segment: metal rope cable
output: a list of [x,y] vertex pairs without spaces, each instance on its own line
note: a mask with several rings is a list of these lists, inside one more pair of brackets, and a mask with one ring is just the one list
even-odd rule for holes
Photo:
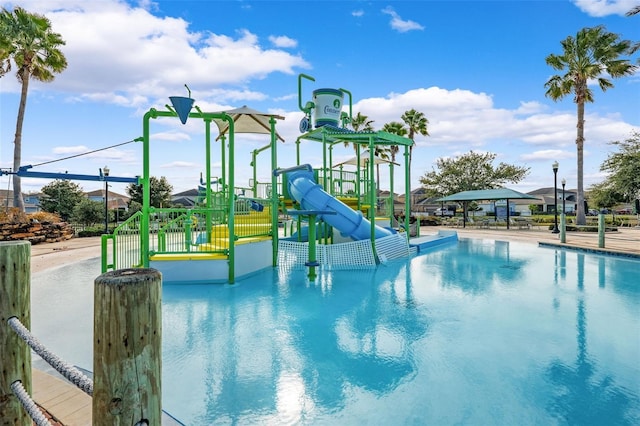
[[40,356],[56,370],[68,380],[90,396],[92,396],[93,390],[93,381],[86,376],[78,369],[72,365],[66,362],[51,352],[33,336],[27,328],[22,324],[18,318],[14,316],[8,319],[8,323],[15,332]]
[[13,392],[16,396],[22,405],[25,410],[37,426],[52,426],[48,419],[45,416],[37,405],[26,391],[23,386],[21,381],[17,380],[11,384],[11,388]]
[[103,148],[98,149],[91,151],[62,158],[41,163],[32,165],[32,167],[36,167],[65,160],[82,156],[109,149],[128,144],[133,142],[137,142],[141,140],[140,137],[132,140],[121,143]]

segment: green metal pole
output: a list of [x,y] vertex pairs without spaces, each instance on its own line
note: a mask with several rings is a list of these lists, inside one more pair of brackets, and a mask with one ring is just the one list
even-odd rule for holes
[[375,165],[374,157],[375,151],[374,142],[371,136],[369,139],[369,158],[367,164],[368,173],[369,177],[368,184],[369,182],[369,209],[368,214],[371,225],[370,229],[371,231],[371,243],[373,252],[376,253],[375,240],[375,213],[374,204],[376,201],[375,187],[376,183],[373,178],[374,174],[373,172]]
[[604,248],[605,246],[605,216],[602,212],[598,216],[598,247],[600,248]]
[[257,155],[258,151],[254,150],[253,152],[252,150],[252,161],[251,161],[253,181],[252,190],[255,198],[256,196],[257,198]]
[[141,256],[140,263],[144,268],[149,268],[149,252],[150,248],[149,237],[150,192],[150,161],[149,157],[150,137],[150,119],[155,117],[156,109],[152,109],[144,114],[143,123],[143,170],[142,177],[140,181],[142,186],[143,198],[141,224]]
[[[273,266],[277,266],[278,250],[278,205],[279,197],[277,183],[277,177],[275,173],[271,173],[271,184],[272,188],[271,193],[272,235],[272,262]],[[271,149],[271,170],[273,171],[277,169],[277,149],[276,126],[276,121],[274,117],[270,117]],[[254,174],[255,172],[255,166],[254,168]]]
[[560,242],[562,243],[566,243],[566,216],[564,212],[562,212],[560,216]]
[[221,145],[221,165],[222,187],[222,193],[226,195],[228,194],[227,189],[227,181],[228,183],[226,172],[227,171],[226,164],[226,139],[225,135],[220,135]]
[[308,261],[309,268],[308,277],[312,280],[316,278],[316,230],[315,215],[309,215],[308,219],[309,223],[309,235],[308,242],[309,246]]
[[409,154],[409,147],[405,145],[405,150],[404,154],[405,162],[405,220],[405,227],[408,240],[410,237],[410,223],[411,203],[410,196],[411,198],[410,189],[410,177]]
[[360,165],[360,152],[359,145],[356,145],[356,164],[357,162],[356,171],[356,183],[355,194],[357,198],[357,206],[358,210],[362,209],[361,205],[361,201],[360,197],[361,193],[361,183],[360,178],[361,180]]
[[211,173],[211,119],[206,117],[205,122],[205,135],[206,151],[205,155],[206,159],[206,184],[205,188],[206,200],[206,206],[207,210],[205,222],[206,229],[205,231],[207,238],[207,243],[211,243],[212,217],[212,206]]
[[393,224],[393,217],[395,212],[394,187],[394,172],[393,163],[389,163],[390,173],[390,189],[391,205],[389,215],[390,224]]
[[228,187],[229,199],[229,221],[228,219],[229,229],[228,233],[229,237],[229,283],[235,283],[235,217],[235,186],[234,153],[235,149],[234,144],[234,137],[235,133],[233,120],[229,115],[224,114],[229,124],[228,132],[229,136],[229,183]]

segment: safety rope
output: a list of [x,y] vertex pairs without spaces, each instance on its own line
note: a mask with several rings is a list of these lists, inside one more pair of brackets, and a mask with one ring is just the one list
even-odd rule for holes
[[24,388],[20,380],[16,380],[11,384],[11,388],[13,392],[16,396],[22,405],[25,410],[29,415],[37,426],[52,426],[50,422],[42,412],[38,406],[29,395]]
[[29,346],[32,349],[56,370],[68,380],[90,396],[92,396],[93,390],[93,381],[86,376],[78,369],[72,365],[66,362],[51,352],[31,334],[27,328],[22,324],[18,318],[14,316],[8,319],[8,323],[11,327]]

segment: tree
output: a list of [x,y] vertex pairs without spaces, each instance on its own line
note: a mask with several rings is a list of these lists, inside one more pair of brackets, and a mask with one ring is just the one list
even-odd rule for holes
[[610,208],[622,201],[624,197],[613,188],[608,181],[605,181],[591,186],[588,191],[589,199],[589,203],[600,208]]
[[74,222],[80,223],[86,226],[91,226],[99,222],[104,221],[104,213],[103,203],[84,198],[74,207],[72,217]]
[[453,158],[440,158],[436,160],[436,169],[426,173],[419,179],[429,196],[444,196],[468,190],[476,190],[493,189],[501,187],[507,182],[518,183],[528,175],[530,168],[516,166],[500,162],[497,167],[492,166],[497,154],[492,153],[478,153],[471,151],[469,153]]
[[607,182],[606,186],[612,191],[622,195],[624,201],[629,201],[640,198],[640,132],[635,130],[629,138],[623,141],[614,141],[610,143],[618,148],[618,151],[610,154],[606,160],[601,165],[600,170],[608,173]]
[[[394,121],[389,123],[384,124],[382,131],[400,136],[407,136],[408,131],[407,130],[402,123],[396,122]],[[399,150],[398,145],[390,145],[391,158],[391,162],[395,162],[396,156]]]
[[[151,176],[149,180],[150,184],[150,205],[153,207],[169,207],[171,204],[171,193],[173,192],[173,188],[164,176],[159,179],[153,176]],[[134,202],[141,204],[143,203],[143,189],[141,184],[136,184],[132,183],[127,186],[126,190],[130,198],[129,205]]]
[[570,36],[561,42],[563,51],[561,55],[551,54],[546,59],[546,63],[556,70],[566,70],[565,75],[554,75],[544,84],[547,89],[545,95],[555,101],[559,100],[570,94],[574,95],[574,101],[577,105],[577,135],[576,139],[577,159],[577,210],[576,223],[580,225],[586,224],[586,213],[584,209],[583,165],[584,143],[584,123],[585,103],[594,101],[594,94],[588,84],[591,80],[596,80],[601,90],[605,91],[613,86],[610,80],[604,77],[617,78],[632,74],[636,68],[628,59],[620,58],[629,52],[631,47],[631,42],[627,40],[620,40],[617,34],[609,33],[601,26],[581,29],[575,37]]
[[68,221],[72,216],[75,206],[81,202],[85,198],[83,190],[78,184],[65,180],[58,179],[43,187],[42,190],[43,196],[40,200],[40,205],[43,210],[47,212],[59,214],[64,221]]
[[[29,83],[32,78],[42,82],[50,82],[54,80],[54,74],[62,72],[67,66],[67,61],[59,47],[66,44],[61,35],[52,31],[51,24],[47,18],[41,15],[28,12],[20,7],[15,7],[13,13],[4,8],[0,14],[0,78],[11,70],[11,59],[17,66],[16,76],[21,85],[21,93],[16,125],[14,144],[13,170],[17,171],[21,165],[22,130],[24,121]],[[24,201],[22,197],[21,178],[15,174],[13,178],[14,206],[24,212]]]
[[429,122],[422,112],[419,112],[414,109],[405,112],[401,117],[401,118],[407,127],[408,131],[407,137],[413,141],[410,147],[409,164],[411,164],[412,155],[412,151],[415,144],[415,135],[420,134],[424,136],[429,136],[428,129],[427,127]]
[[[350,122],[350,126],[354,132],[364,131],[373,132],[374,130],[373,126],[374,120],[369,120],[368,116],[361,114],[359,111],[354,118]],[[357,149],[357,144],[354,143],[353,146],[354,151],[358,150]],[[350,142],[346,141],[344,143],[345,147],[349,146]]]

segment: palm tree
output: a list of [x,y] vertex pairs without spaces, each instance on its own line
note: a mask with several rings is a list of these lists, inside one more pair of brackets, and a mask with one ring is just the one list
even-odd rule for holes
[[[626,17],[629,17],[640,14],[640,5],[637,5],[627,12],[625,14]],[[633,54],[639,50],[640,50],[640,42],[635,42],[631,47],[629,51],[629,54]],[[638,58],[637,61],[640,65],[640,58]]]
[[[408,132],[403,123],[395,122],[396,121],[384,124],[382,131],[400,136],[406,136]],[[399,150],[398,145],[390,145],[391,158],[391,162],[395,162],[396,156]]]
[[640,5],[636,5],[638,6],[634,6],[632,9],[625,13],[625,16],[629,17],[630,16],[638,14],[640,14]]
[[576,223],[582,225],[586,224],[584,205],[583,170],[584,128],[584,121],[585,103],[594,101],[593,92],[588,85],[589,81],[596,80],[602,92],[614,86],[605,76],[616,78],[633,74],[636,67],[627,60],[620,57],[627,53],[631,46],[631,42],[627,40],[620,40],[617,34],[609,33],[601,26],[596,27],[580,29],[575,38],[570,36],[561,42],[563,50],[561,55],[551,54],[546,59],[546,63],[556,70],[566,70],[565,75],[554,75],[544,84],[547,89],[545,95],[555,101],[572,93],[577,107],[577,136],[576,140],[577,156],[577,210]]
[[[355,117],[351,120],[350,125],[353,131],[357,132],[362,131],[366,131],[370,132],[374,131],[373,124],[374,120],[369,120],[368,116],[362,114],[358,112]],[[349,146],[350,142],[346,141],[344,143],[345,147]],[[353,147],[354,151],[357,150],[357,146],[354,142]]]
[[[46,82],[54,81],[54,73],[61,73],[67,66],[67,61],[59,47],[65,45],[61,35],[52,31],[51,24],[48,18],[38,14],[28,12],[20,7],[15,7],[13,13],[3,8],[0,14],[0,78],[11,70],[11,59],[17,66],[16,76],[21,85],[21,94],[15,131],[13,170],[17,171],[21,165],[22,130],[26,107],[26,103],[30,79]],[[18,176],[14,175],[13,181],[14,199],[14,206],[24,212],[24,202],[22,197],[21,182]]]
[[420,134],[424,136],[429,136],[427,127],[429,123],[427,119],[422,112],[419,112],[414,109],[405,112],[401,117],[408,129],[408,138],[412,140],[412,144],[410,147],[409,164],[411,164],[412,155],[412,151],[415,144],[414,138],[416,134]]

